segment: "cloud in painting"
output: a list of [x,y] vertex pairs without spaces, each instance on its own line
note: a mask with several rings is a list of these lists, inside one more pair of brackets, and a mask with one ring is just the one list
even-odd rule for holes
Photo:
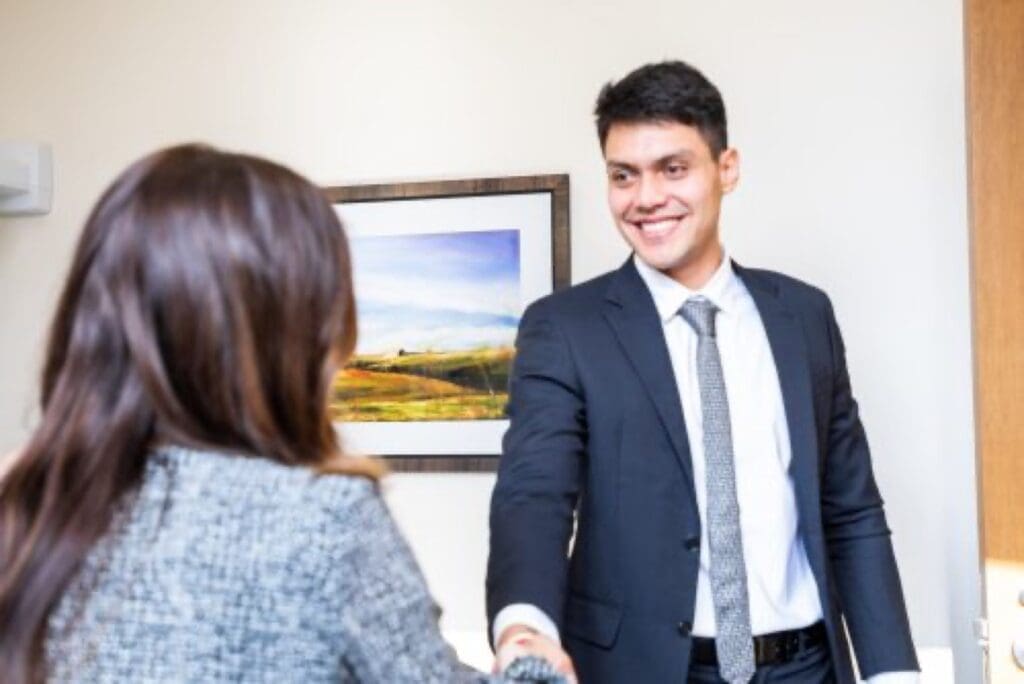
[[513,345],[521,307],[519,291],[520,255],[519,232],[515,230],[485,231],[358,237],[352,239],[353,262],[360,331],[358,352],[363,354],[394,353],[401,349],[408,351],[444,351]]

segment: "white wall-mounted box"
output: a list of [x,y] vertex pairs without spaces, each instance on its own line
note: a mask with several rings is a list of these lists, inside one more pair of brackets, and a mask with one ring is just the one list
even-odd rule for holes
[[52,201],[52,151],[48,145],[38,143],[15,141],[0,141],[0,216],[44,214],[50,212]]

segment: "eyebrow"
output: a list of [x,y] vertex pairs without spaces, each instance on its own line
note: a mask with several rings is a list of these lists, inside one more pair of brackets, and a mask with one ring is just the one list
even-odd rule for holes
[[[681,149],[660,157],[654,161],[653,166],[658,167],[662,167],[671,162],[676,160],[691,161],[695,156],[693,152],[687,149]],[[606,168],[619,168],[630,171],[638,171],[638,166],[627,162],[613,159],[608,159],[606,162]]]

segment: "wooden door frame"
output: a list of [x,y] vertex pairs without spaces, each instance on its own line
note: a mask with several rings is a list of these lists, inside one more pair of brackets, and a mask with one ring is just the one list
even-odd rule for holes
[[1013,638],[1024,640],[1024,608],[1017,596],[1024,591],[1024,452],[1024,295],[1024,32],[1024,0],[964,0],[971,253],[971,284],[974,362],[974,392],[979,519],[985,615],[988,629],[987,680],[993,683],[1024,682],[1024,671],[1017,668],[1010,653]]

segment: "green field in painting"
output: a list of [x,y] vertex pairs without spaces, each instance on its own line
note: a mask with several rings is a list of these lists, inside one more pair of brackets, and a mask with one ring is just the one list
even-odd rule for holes
[[509,369],[514,352],[513,348],[492,348],[472,351],[408,353],[396,355],[363,355],[354,357],[335,380],[331,407],[333,417],[337,420],[352,422],[367,421],[410,421],[499,419],[504,417]]

